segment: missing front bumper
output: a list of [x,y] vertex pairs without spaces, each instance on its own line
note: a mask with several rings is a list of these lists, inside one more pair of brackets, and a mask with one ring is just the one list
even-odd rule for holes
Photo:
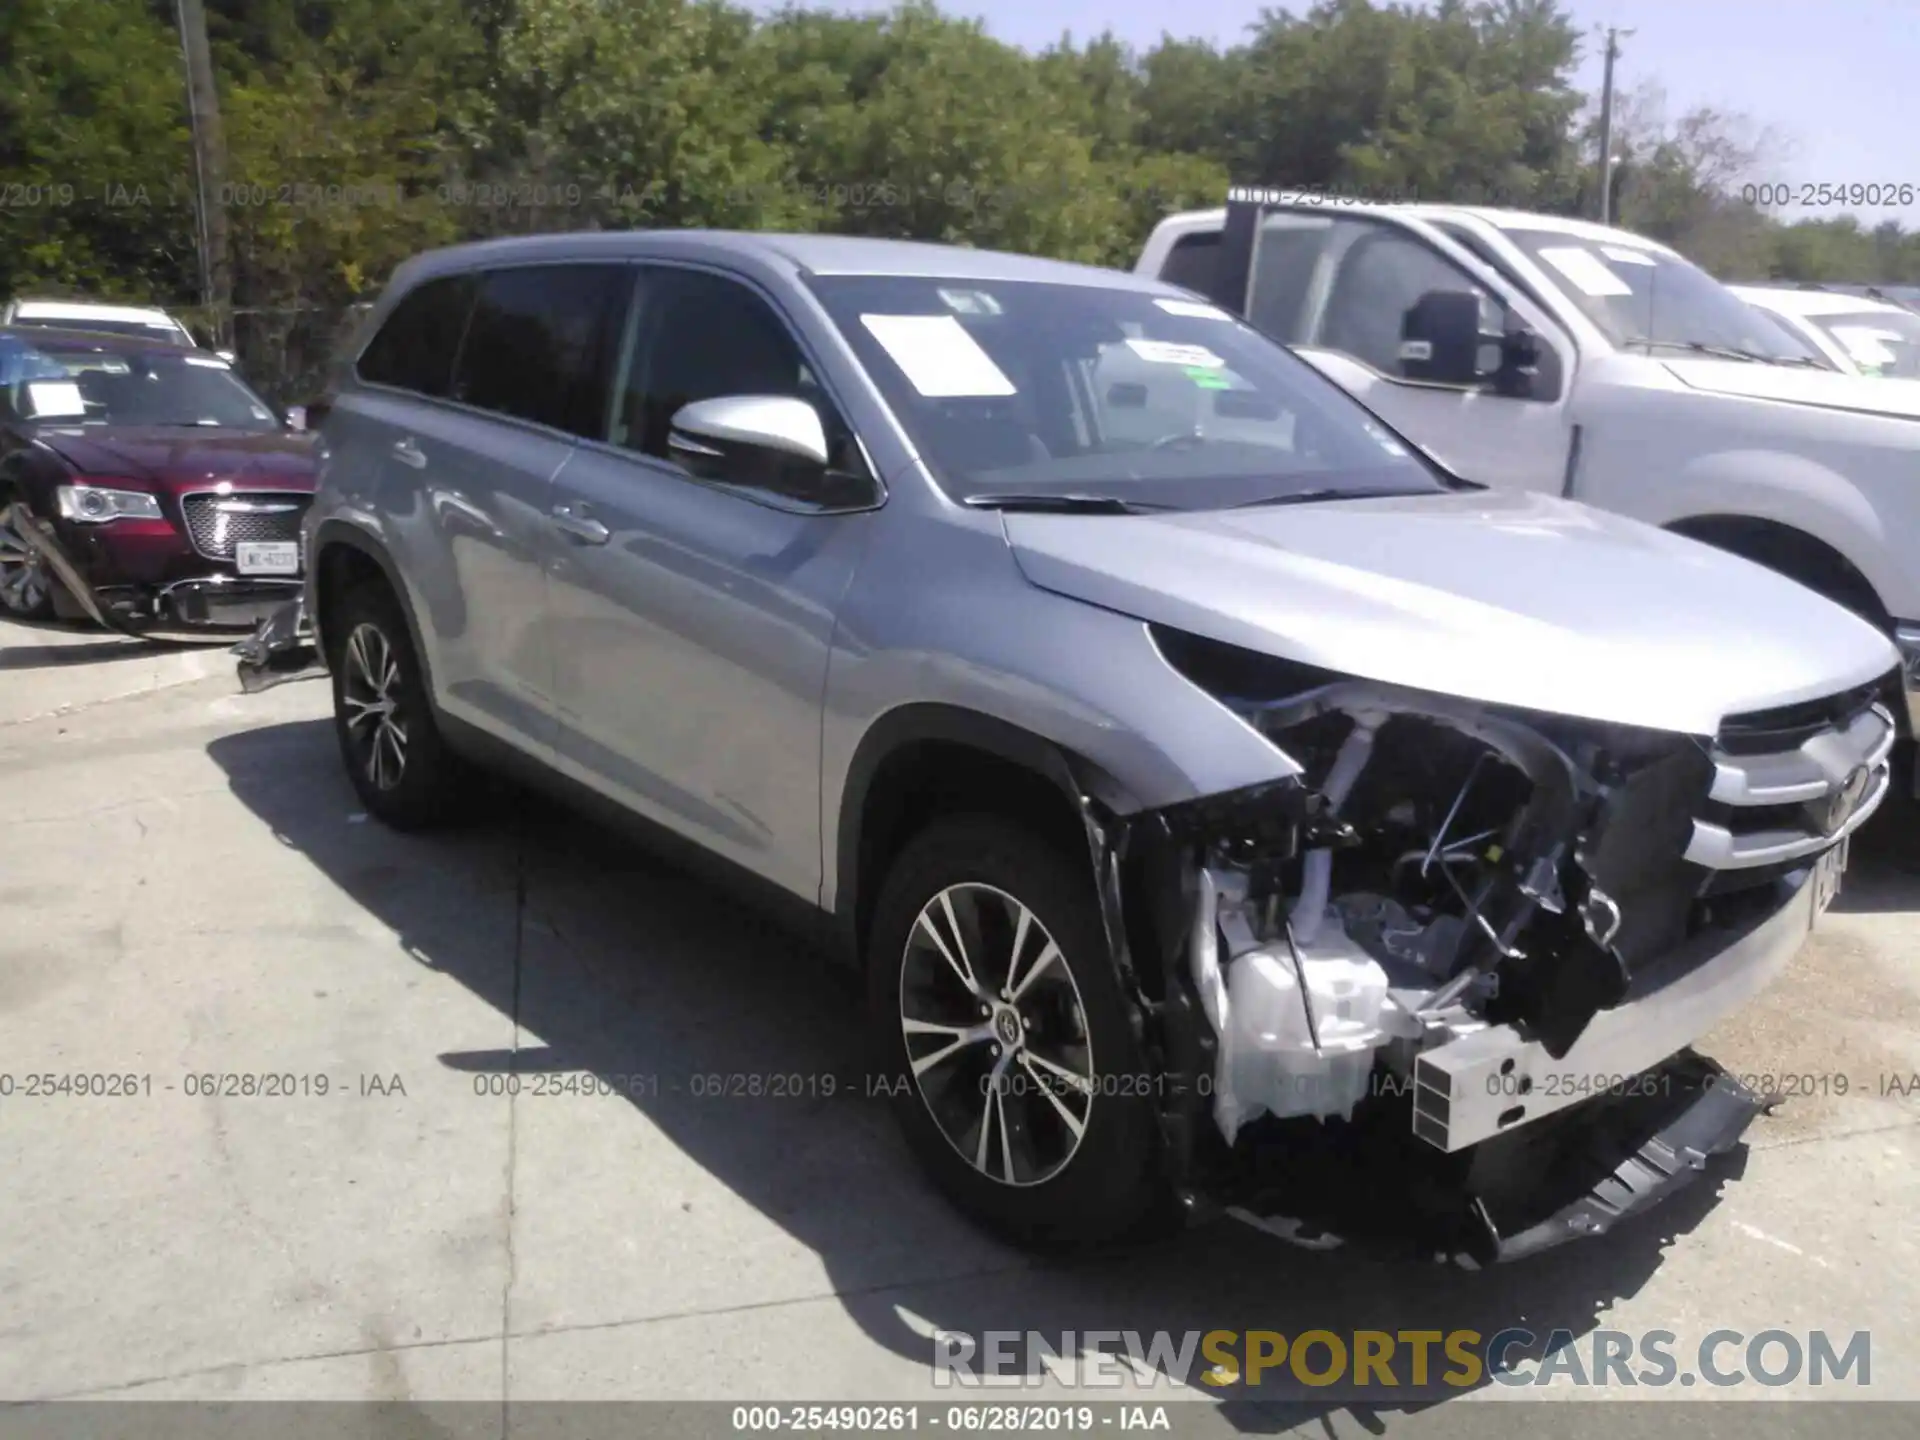
[[1310,1248],[1344,1247],[1389,1258],[1439,1259],[1474,1268],[1523,1259],[1575,1239],[1599,1236],[1665,1202],[1708,1172],[1711,1161],[1734,1150],[1767,1101],[1728,1076],[1714,1062],[1688,1052],[1636,1077],[1617,1092],[1490,1142],[1469,1155],[1441,1155],[1395,1130],[1391,1104],[1349,1126],[1312,1133],[1287,1125],[1266,1125],[1241,1148],[1248,1182],[1227,1207],[1240,1220]]
[[1621,1004],[1596,1015],[1569,1052],[1555,1060],[1538,1041],[1524,1040],[1511,1025],[1492,1026],[1422,1053],[1414,1064],[1413,1129],[1425,1141],[1443,1151],[1457,1152],[1578,1105],[1596,1093],[1617,1088],[1688,1045],[1767,988],[1801,948],[1815,916],[1818,896],[1809,870],[1788,902],[1735,941],[1713,934],[1697,942],[1698,949],[1719,948],[1708,957],[1682,950],[1642,979],[1642,987]]

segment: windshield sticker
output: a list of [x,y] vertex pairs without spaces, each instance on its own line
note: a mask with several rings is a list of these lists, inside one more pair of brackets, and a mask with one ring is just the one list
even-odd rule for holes
[[861,321],[918,392],[926,398],[972,398],[1010,396],[1018,392],[1013,384],[954,316],[862,314]]
[[1651,267],[1657,266],[1658,260],[1647,252],[1624,246],[1601,246],[1601,253],[1609,259],[1616,262]]
[[1900,358],[1892,345],[1898,345],[1904,339],[1898,332],[1877,328],[1843,325],[1834,325],[1831,333],[1855,361],[1864,366],[1882,367],[1894,365]]
[[1538,252],[1541,259],[1550,264],[1583,293],[1592,297],[1631,296],[1633,290],[1590,251],[1576,246],[1544,247]]
[[185,364],[199,367],[225,370],[230,368],[228,362],[215,358],[190,355],[182,357]]
[[937,292],[943,302],[957,314],[993,316],[1003,314],[1002,308],[993,296],[981,291],[940,288]]
[[1204,346],[1192,345],[1144,339],[1128,339],[1124,343],[1138,357],[1149,362],[1191,368],[1219,369],[1224,367],[1226,362]]
[[1235,389],[1233,381],[1225,372],[1197,366],[1189,366],[1183,371],[1198,388],[1224,391]]
[[85,405],[79,385],[71,381],[31,381],[26,386],[35,418],[58,417],[85,417]]
[[1212,305],[1199,302],[1162,298],[1155,301],[1156,306],[1166,313],[1180,317],[1223,321],[1232,319],[1225,312]]

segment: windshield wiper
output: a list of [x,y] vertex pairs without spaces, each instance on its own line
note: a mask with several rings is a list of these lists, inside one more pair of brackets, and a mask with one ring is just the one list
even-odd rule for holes
[[1261,497],[1225,507],[1229,509],[1252,508],[1328,501],[1407,497],[1429,492],[1384,488],[1322,487]]
[[1643,347],[1650,351],[1659,349],[1678,350],[1710,357],[1768,364],[1794,365],[1806,367],[1823,368],[1818,361],[1808,357],[1778,356],[1700,341],[1682,341],[1659,339],[1648,337],[1633,337],[1623,343],[1629,346]]
[[1081,493],[1002,492],[977,494],[966,497],[962,503],[973,508],[1002,510],[1088,514],[1140,514],[1168,510],[1169,506],[1105,495]]

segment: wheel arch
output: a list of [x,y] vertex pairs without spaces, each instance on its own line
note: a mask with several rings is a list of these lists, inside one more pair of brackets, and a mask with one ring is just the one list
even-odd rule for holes
[[381,541],[360,527],[339,519],[328,519],[316,527],[312,542],[312,602],[309,618],[313,631],[316,651],[324,661],[328,654],[327,626],[338,597],[356,578],[379,578],[395,598],[408,629],[408,637],[422,671],[430,704],[438,709],[437,690],[433,683],[431,658],[422,641],[422,635],[409,590],[402,579],[398,565]]
[[1890,633],[1894,620],[1877,590],[1860,568],[1834,545],[1792,524],[1757,516],[1730,514],[1703,514],[1669,522],[1665,527],[1671,532],[1706,543],[1770,568],[1841,604]]
[[854,752],[842,789],[834,831],[832,913],[845,955],[864,966],[867,932],[890,854],[937,816],[974,811],[1012,815],[1087,859],[1090,873],[1097,858],[1085,808],[1090,799],[1116,811],[1135,808],[1123,788],[1100,768],[1040,734],[985,713],[943,703],[912,703],[886,713],[869,728]]

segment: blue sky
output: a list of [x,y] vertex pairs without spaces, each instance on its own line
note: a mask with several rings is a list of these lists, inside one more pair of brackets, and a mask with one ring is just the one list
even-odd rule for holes
[[[1920,4],[1915,0],[1573,0],[1565,6],[1587,28],[1607,23],[1637,32],[1622,39],[1615,80],[1622,90],[1657,79],[1665,90],[1670,118],[1703,103],[1743,114],[1781,141],[1773,179],[1799,183],[1920,185]],[[941,0],[952,13],[979,16],[998,38],[1035,49],[1069,31],[1081,40],[1108,28],[1138,46],[1149,46],[1165,31],[1232,44],[1266,7],[1261,0],[1213,0],[1176,12],[1162,0]],[[1891,217],[1920,228],[1920,204],[1855,212],[1869,225]],[[1583,87],[1599,92],[1599,45],[1594,42],[1578,77]],[[1783,218],[1830,218],[1844,210],[1794,207]],[[1289,8],[1304,12],[1311,0],[1296,0]]]

